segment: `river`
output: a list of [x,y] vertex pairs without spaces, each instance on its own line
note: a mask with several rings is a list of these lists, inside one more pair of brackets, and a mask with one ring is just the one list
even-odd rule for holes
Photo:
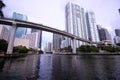
[[6,59],[0,58],[0,80],[120,80],[120,55],[60,55],[46,54],[42,54],[40,55],[29,55],[25,57],[10,59]]

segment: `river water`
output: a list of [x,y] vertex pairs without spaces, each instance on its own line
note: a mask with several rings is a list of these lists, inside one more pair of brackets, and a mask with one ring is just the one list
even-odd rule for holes
[[29,55],[26,57],[17,58],[11,59],[6,59],[0,58],[0,80],[120,80],[120,55],[57,55],[47,54],[44,54],[40,55]]

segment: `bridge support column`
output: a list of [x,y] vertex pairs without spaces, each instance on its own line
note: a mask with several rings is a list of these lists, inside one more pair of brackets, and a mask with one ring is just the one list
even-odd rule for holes
[[17,28],[16,25],[16,23],[13,23],[12,30],[12,31],[10,35],[10,39],[8,44],[7,53],[8,54],[12,54],[13,52],[14,41]]
[[74,39],[76,38],[72,39],[72,49],[73,47],[72,53],[75,54],[76,54],[76,39]]

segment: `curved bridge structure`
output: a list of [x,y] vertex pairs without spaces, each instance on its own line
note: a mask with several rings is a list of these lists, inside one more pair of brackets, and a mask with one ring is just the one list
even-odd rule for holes
[[78,36],[76,36],[72,34],[68,33],[64,31],[53,28],[50,27],[42,24],[39,24],[31,22],[19,20],[7,18],[0,18],[0,24],[7,25],[9,25],[13,27],[12,34],[11,32],[10,40],[8,46],[7,53],[10,54],[12,53],[13,49],[14,42],[15,36],[16,31],[17,27],[21,26],[27,28],[31,28],[38,29],[50,32],[55,33],[62,35],[63,35],[72,39],[73,41],[73,53],[76,53],[76,49],[75,40],[79,40],[85,42],[93,44],[98,44],[100,43],[91,41],[81,38]]

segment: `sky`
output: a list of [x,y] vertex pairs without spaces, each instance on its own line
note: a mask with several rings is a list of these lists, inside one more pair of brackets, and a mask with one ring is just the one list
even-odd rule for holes
[[[100,25],[104,28],[107,28],[112,36],[112,38],[113,38],[115,34],[114,30],[115,28],[119,28],[120,30],[120,15],[118,11],[118,10],[120,7],[120,0],[3,0],[3,1],[6,5],[6,6],[3,10],[5,17],[11,18],[14,11],[15,12],[20,13],[28,16],[28,21],[29,21],[42,24],[47,25],[54,28],[62,30],[65,30],[65,5],[70,1],[76,4],[77,4],[85,9],[85,11],[93,11],[95,13],[96,23]],[[52,42],[52,33],[44,32],[43,31],[42,40],[42,45],[44,45],[48,42]]]

